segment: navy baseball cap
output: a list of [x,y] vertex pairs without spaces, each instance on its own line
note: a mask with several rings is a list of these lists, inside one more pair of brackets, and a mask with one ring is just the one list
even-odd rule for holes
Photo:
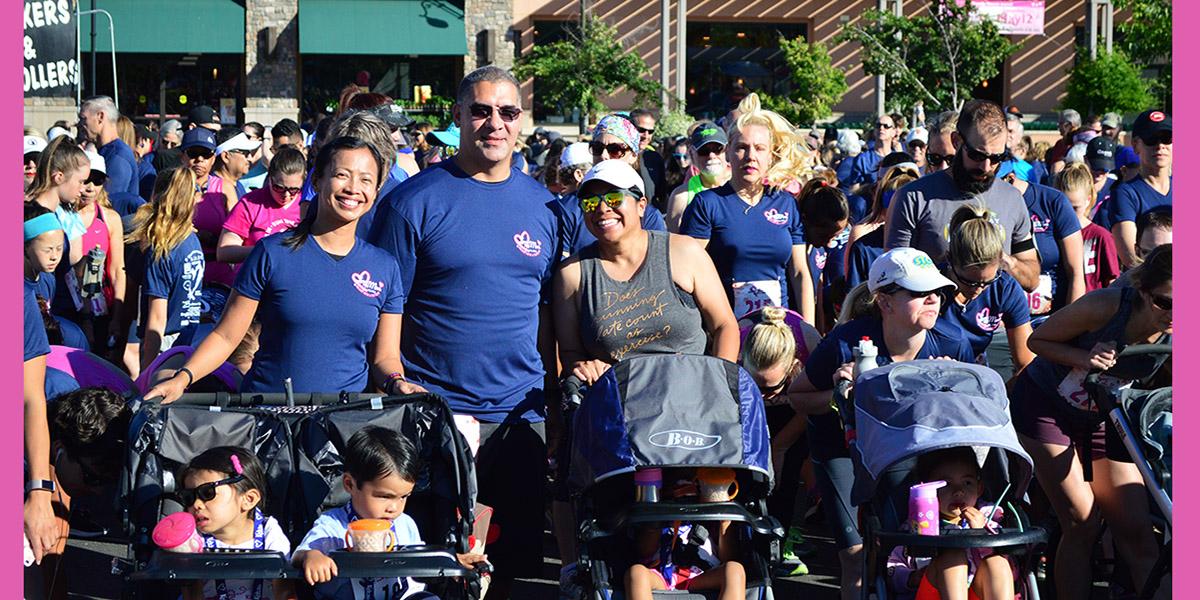
[[690,145],[694,150],[698,150],[707,144],[716,142],[723,147],[728,145],[728,138],[724,130],[714,123],[706,121],[699,124],[693,132],[690,138]]
[[217,146],[214,132],[208,129],[200,127],[197,127],[187,131],[184,135],[181,145],[181,150],[185,150],[191,147],[202,147],[214,152],[216,151]]
[[1135,120],[1132,127],[1132,132],[1134,136],[1143,140],[1149,140],[1153,138],[1155,134],[1164,131],[1168,133],[1172,131],[1172,122],[1171,117],[1164,112],[1159,110],[1149,110],[1140,114]]
[[1094,171],[1101,171],[1110,172],[1116,170],[1116,157],[1117,145],[1111,138],[1104,136],[1098,136],[1089,141],[1086,150],[1085,159],[1089,167]]

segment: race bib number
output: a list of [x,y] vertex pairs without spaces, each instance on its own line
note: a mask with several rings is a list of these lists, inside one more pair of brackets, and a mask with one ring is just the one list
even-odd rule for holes
[[409,592],[408,577],[403,578],[366,578],[354,580],[354,594],[355,600],[400,600]]
[[1033,292],[1026,293],[1031,315],[1037,315],[1046,314],[1051,310],[1052,300],[1052,281],[1050,275],[1042,274],[1039,278],[1038,284],[1036,288]]
[[780,282],[776,280],[762,280],[764,281],[741,282],[732,283],[732,288],[734,301],[733,306],[735,318],[740,318],[750,313],[768,306],[782,306],[782,288]]
[[[1099,412],[1098,407],[1090,397],[1083,385],[1085,379],[1089,371],[1081,368],[1074,368],[1063,380],[1058,387],[1059,394],[1066,400],[1068,404],[1077,409],[1092,412]],[[1098,379],[1100,387],[1113,391],[1130,386],[1132,382],[1122,380],[1106,375],[1100,375]]]

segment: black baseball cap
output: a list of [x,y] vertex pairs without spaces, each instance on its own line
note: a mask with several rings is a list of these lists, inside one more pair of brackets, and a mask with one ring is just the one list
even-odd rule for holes
[[718,143],[723,147],[728,145],[728,138],[724,130],[713,122],[706,121],[700,123],[693,132],[690,138],[690,145],[694,150],[698,150],[708,143]]
[[211,107],[204,105],[200,105],[191,109],[188,114],[188,119],[190,123],[198,126],[204,124],[220,124],[220,120],[218,114]]
[[1098,136],[1088,142],[1085,157],[1086,162],[1093,171],[1101,171],[1110,172],[1116,170],[1116,162],[1115,160],[1117,148],[1116,142],[1106,136]]
[[1154,135],[1160,132],[1172,132],[1172,122],[1171,117],[1164,112],[1159,110],[1149,110],[1140,114],[1135,120],[1132,127],[1132,132],[1135,137],[1145,140],[1152,139]]

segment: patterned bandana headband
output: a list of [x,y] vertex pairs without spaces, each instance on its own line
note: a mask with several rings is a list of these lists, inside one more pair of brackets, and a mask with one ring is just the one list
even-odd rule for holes
[[634,124],[627,118],[620,115],[612,114],[602,118],[593,130],[593,140],[599,140],[602,135],[607,133],[616,137],[636,154],[640,151],[640,136]]

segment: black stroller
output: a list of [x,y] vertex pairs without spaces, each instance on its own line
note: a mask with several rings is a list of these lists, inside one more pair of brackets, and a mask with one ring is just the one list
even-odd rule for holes
[[[655,355],[622,360],[592,386],[574,415],[570,477],[578,518],[579,578],[588,599],[607,600],[623,597],[623,573],[633,562],[629,533],[634,526],[686,521],[693,522],[730,521],[739,529],[740,559],[747,573],[747,599],[771,600],[770,566],[778,562],[783,530],[777,520],[767,514],[765,500],[772,485],[768,435],[761,396],[749,375],[735,364],[711,356]],[[730,467],[735,473],[740,492],[732,501],[719,503],[635,502],[634,472],[646,467],[661,467],[665,472],[702,467]],[[654,598],[689,599],[714,598],[714,592],[654,591]]]
[[[846,429],[856,473],[851,502],[861,507],[865,565],[862,597],[891,598],[885,565],[889,553],[898,546],[905,546],[911,556],[933,557],[939,550],[985,548],[1010,556],[1017,563],[1016,590],[1024,598],[1039,598],[1033,566],[1046,540],[1045,531],[1031,526],[1020,505],[1032,476],[1032,462],[1021,446],[1011,422],[1004,382],[994,370],[977,365],[941,360],[915,360],[869,370],[858,377],[851,400],[842,395],[839,407]],[[982,466],[985,488],[1001,492],[995,503],[1004,508],[1003,530],[997,535],[981,530],[943,530],[940,536],[920,535],[901,530],[907,516],[908,488],[916,483],[912,469],[918,455],[936,450],[965,446],[974,448]]]
[[454,554],[467,552],[474,519],[475,484],[473,460],[446,404],[439,396],[427,394],[399,397],[359,394],[235,395],[221,393],[187,395],[169,406],[146,400],[137,407],[130,431],[127,468],[121,486],[126,527],[131,541],[128,559],[122,562],[128,598],[177,598],[178,591],[167,582],[197,579],[302,579],[286,557],[275,551],[208,551],[196,554],[166,552],[156,548],[149,535],[159,519],[182,508],[174,497],[176,469],[204,450],[219,445],[241,446],[255,453],[264,465],[269,480],[265,513],[274,516],[295,547],[322,510],[347,502],[340,480],[342,463],[340,453],[349,437],[364,425],[379,425],[402,432],[413,442],[424,466],[406,511],[417,522],[426,546],[407,546],[389,553],[332,552],[340,578],[403,577],[429,578],[429,589],[443,598],[476,598],[479,594],[479,574],[462,567]]

